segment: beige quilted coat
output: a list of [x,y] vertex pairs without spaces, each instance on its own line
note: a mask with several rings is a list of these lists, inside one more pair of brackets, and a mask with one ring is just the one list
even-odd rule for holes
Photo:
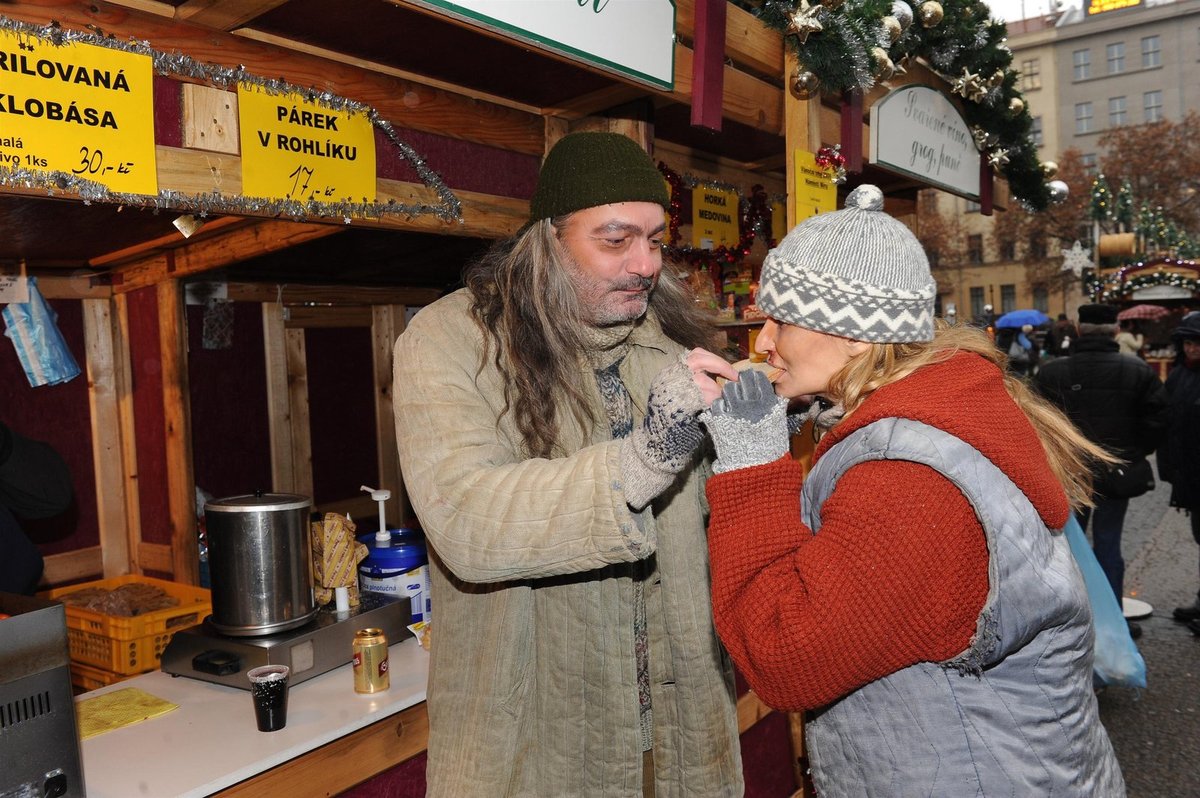
[[[461,798],[507,796],[610,798],[641,795],[641,752],[634,649],[632,561],[656,551],[647,590],[657,796],[740,796],[742,784],[731,667],[718,642],[711,619],[702,478],[690,473],[654,504],[656,518],[639,527],[624,504],[617,442],[612,441],[598,391],[591,397],[599,423],[590,431],[570,427],[564,434],[566,457],[522,460],[511,414],[498,421],[503,403],[501,381],[490,361],[478,376],[481,336],[469,315],[467,295],[461,290],[422,310],[394,345],[394,393],[396,428],[405,486],[431,545],[433,629],[428,699],[430,717],[428,795]],[[621,372],[634,401],[635,424],[641,419],[651,379],[681,351],[649,318],[634,333]]]

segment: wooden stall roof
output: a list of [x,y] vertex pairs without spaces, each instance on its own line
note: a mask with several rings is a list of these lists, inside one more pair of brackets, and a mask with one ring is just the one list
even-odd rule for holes
[[[25,259],[31,272],[88,276],[119,291],[217,270],[230,279],[267,279],[444,288],[455,281],[463,260],[493,239],[515,231],[524,220],[530,179],[544,150],[548,127],[585,117],[634,115],[652,121],[655,138],[740,170],[781,179],[785,164],[783,58],[780,36],[737,7],[728,6],[722,130],[715,132],[690,125],[695,0],[676,0],[675,86],[672,91],[655,90],[470,27],[401,0],[116,0],[109,3],[86,0],[13,0],[0,5],[0,16],[37,25],[50,23],[146,43],[158,52],[182,53],[200,62],[236,67],[303,87],[319,87],[372,106],[423,156],[464,204],[463,224],[422,217],[346,225],[334,220],[214,219],[187,241],[171,225],[178,212],[46,198],[44,192],[0,189],[0,259]],[[188,149],[158,137],[160,185],[166,168],[174,185],[201,191],[209,168]],[[510,184],[496,191],[468,169],[475,162],[503,159]],[[399,197],[422,196],[425,187],[403,175],[387,184]]]

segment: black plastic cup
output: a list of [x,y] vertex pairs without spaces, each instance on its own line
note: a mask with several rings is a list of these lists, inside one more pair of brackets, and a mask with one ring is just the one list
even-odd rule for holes
[[289,667],[284,665],[265,665],[250,670],[247,675],[251,683],[251,694],[254,706],[258,731],[263,732],[278,731],[286,726]]

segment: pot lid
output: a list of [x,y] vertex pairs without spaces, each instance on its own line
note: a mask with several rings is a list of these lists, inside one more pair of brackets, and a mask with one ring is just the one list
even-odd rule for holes
[[205,505],[205,512],[243,512],[276,511],[310,508],[312,504],[311,498],[295,494],[286,494],[264,493],[259,491],[252,494],[230,497],[208,501]]

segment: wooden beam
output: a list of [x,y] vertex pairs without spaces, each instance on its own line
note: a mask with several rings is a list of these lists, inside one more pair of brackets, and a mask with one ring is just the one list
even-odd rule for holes
[[[724,69],[723,88],[723,113],[725,117],[774,134],[782,133],[784,129],[784,102],[781,90],[776,86],[726,64]],[[675,87],[669,96],[681,103],[690,104],[692,99],[693,81],[693,51],[682,44],[677,43],[675,47]]]
[[314,328],[340,328],[361,327],[370,328],[373,322],[371,308],[359,306],[324,307],[294,306],[287,308],[288,316],[284,327],[289,330],[300,330]]
[[[97,268],[116,265],[141,258],[164,249],[180,247],[188,243],[195,244],[201,241],[240,227],[245,227],[256,223],[255,219],[233,216],[223,216],[208,219],[200,230],[189,239],[185,239],[177,232],[145,241],[89,259],[88,265]],[[104,287],[105,291],[111,292],[110,288]]]
[[114,269],[114,292],[122,293],[171,280],[176,280],[232,265],[256,256],[281,250],[342,232],[345,226],[284,221],[264,221],[217,238],[191,244],[151,256]]
[[176,278],[156,284],[164,413],[164,433],[170,538],[173,580],[194,585],[199,583],[199,568],[189,389],[186,349],[187,342],[184,316],[182,284]]
[[89,273],[80,271],[65,277],[61,272],[53,273],[47,273],[38,271],[36,275],[38,279],[38,287],[43,296],[50,299],[106,299],[112,296],[113,292],[109,286],[96,284]]
[[240,26],[288,2],[288,0],[188,0],[176,9],[176,18],[185,22],[224,31],[228,31]]
[[276,302],[266,301],[262,304],[265,369],[267,384],[268,426],[273,491],[281,493],[296,493],[296,480],[292,454],[292,429],[290,408],[288,404],[288,382],[284,318],[285,308]]
[[66,583],[98,578],[102,572],[102,554],[100,545],[47,556],[44,559],[44,569],[38,588],[43,589],[59,586]]
[[292,452],[295,492],[308,497],[314,497],[309,403],[307,377],[307,363],[304,329],[287,329],[284,333],[284,345],[288,387],[287,396],[291,430]]
[[429,729],[426,705],[422,703],[325,745],[302,757],[298,757],[216,794],[221,798],[256,798],[267,795],[337,795],[344,790],[415,756],[426,749]]
[[267,284],[234,282],[226,284],[226,295],[229,300],[269,303],[280,302],[284,307],[315,302],[334,306],[413,305],[418,306],[430,304],[442,295],[440,289],[428,288],[337,286],[271,285]]
[[173,573],[173,558],[171,546],[164,544],[143,543],[139,543],[137,557],[140,568],[139,572]]
[[266,77],[282,79],[301,88],[315,87],[371,105],[383,118],[400,127],[424,131],[514,151],[540,155],[543,149],[541,119],[534,115],[412,80],[397,78],[260,43],[230,34],[132,12],[112,3],[87,0],[8,0],[2,5],[6,17],[39,25],[56,21],[64,27],[84,31],[97,27],[124,40],[146,41],[159,52],[185,54],[198,62],[222,65],[231,69],[242,65],[247,71]]
[[124,489],[126,528],[126,550],[130,556],[130,573],[145,573],[144,554],[146,544],[142,544],[140,493],[136,438],[133,387],[133,368],[131,363],[128,306],[128,298],[124,295],[114,295],[112,302],[113,310],[112,334],[113,338],[115,379],[118,398],[118,423],[120,427],[122,448],[120,463]]
[[401,474],[393,411],[392,358],[393,346],[405,327],[406,310],[404,306],[392,305],[372,307],[372,339],[377,451],[377,462],[380,487],[391,491],[392,498],[387,502],[387,514],[398,526],[411,517]]
[[[778,32],[768,28],[754,15],[730,3],[726,10],[725,43],[725,55],[731,61],[769,78],[781,75],[783,68],[783,38]],[[692,42],[695,36],[695,0],[675,0],[676,14],[676,30],[679,37]]]
[[128,546],[124,472],[122,466],[122,431],[119,417],[120,407],[118,367],[115,361],[119,358],[114,341],[111,300],[83,300],[83,311],[89,405],[92,428],[92,457],[95,476],[95,498],[104,577],[109,578],[129,573],[131,559]]
[[744,733],[762,719],[775,711],[767,705],[752,691],[748,691],[737,699],[736,712],[738,722],[739,734]]

